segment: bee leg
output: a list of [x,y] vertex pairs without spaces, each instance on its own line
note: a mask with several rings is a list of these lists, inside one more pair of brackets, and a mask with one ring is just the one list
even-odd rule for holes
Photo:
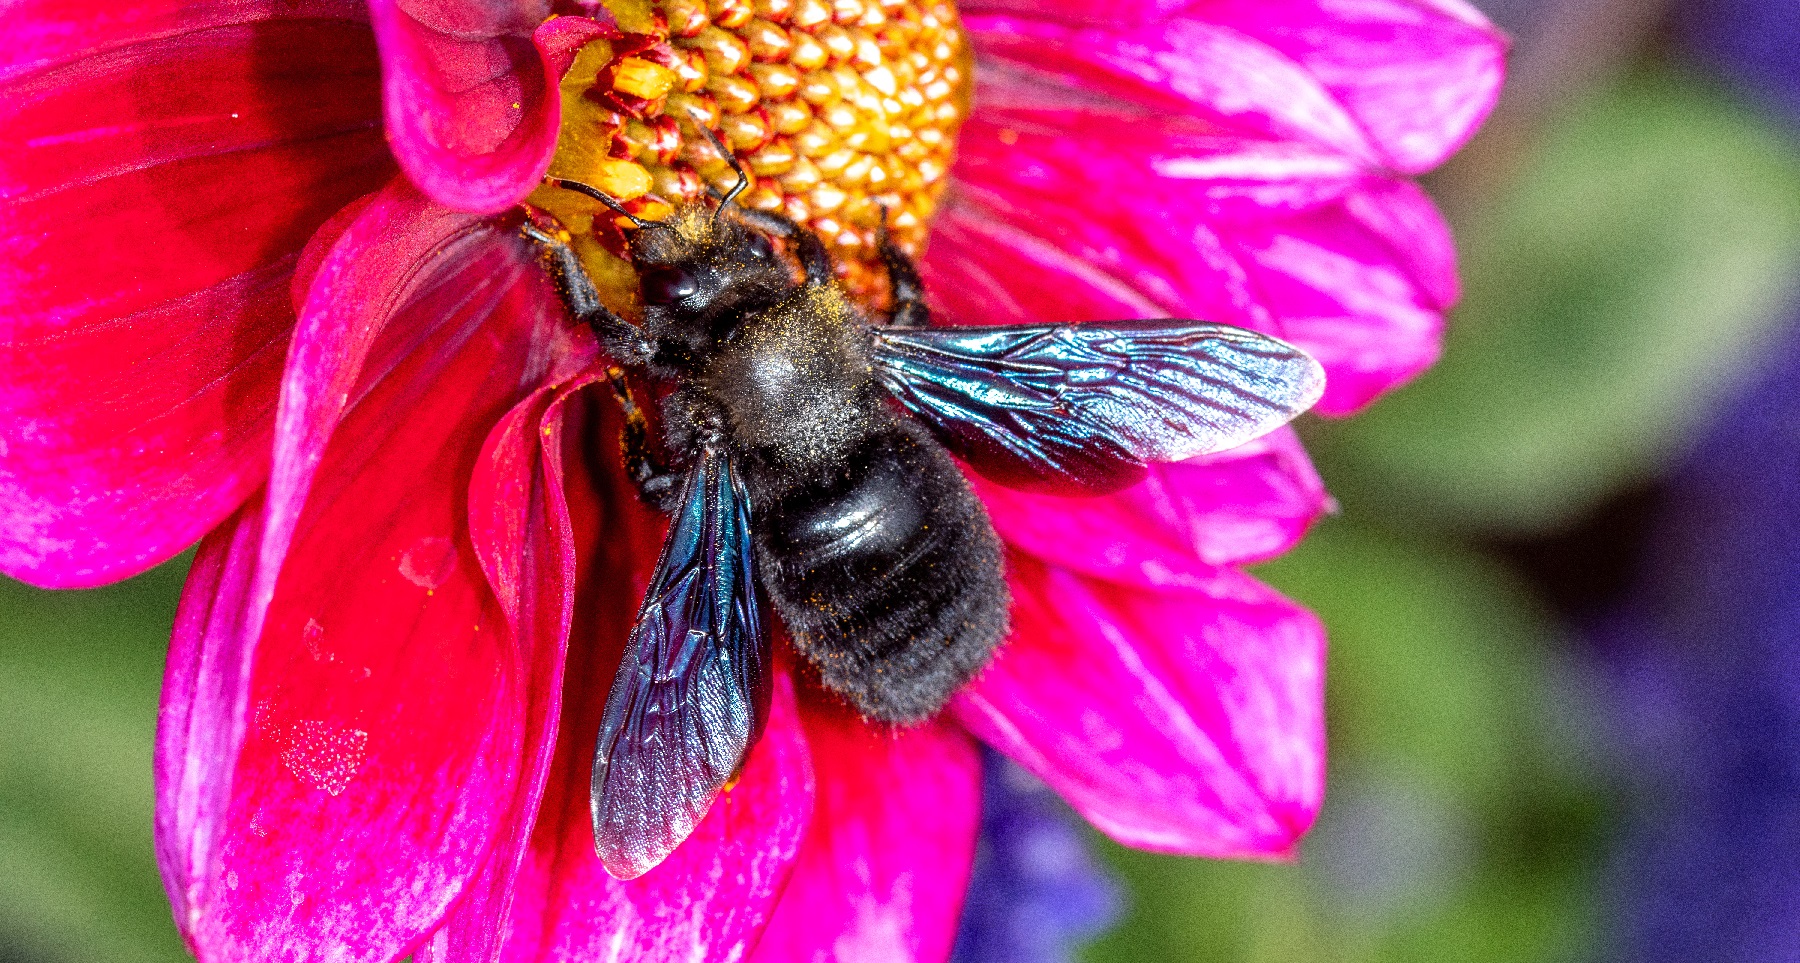
[[649,362],[655,351],[653,344],[640,329],[614,314],[601,303],[595,286],[567,240],[527,220],[521,228],[522,234],[539,248],[541,259],[555,284],[559,295],[572,316],[592,328],[603,350],[617,362],[639,368]]
[[805,272],[808,285],[821,285],[834,280],[835,274],[830,258],[822,242],[815,233],[781,214],[751,209],[742,209],[740,215],[747,225],[793,244],[795,253]]
[[887,228],[887,210],[883,205],[881,221],[878,231],[878,250],[888,274],[893,306],[889,322],[892,327],[919,328],[932,326],[930,311],[923,301],[923,287],[912,259],[894,243]]
[[675,508],[674,501],[678,494],[677,477],[653,452],[649,443],[648,424],[642,411],[635,402],[622,369],[614,367],[608,369],[607,375],[615,397],[624,415],[624,425],[621,432],[621,450],[627,476],[637,489],[641,500],[652,507],[668,513]]

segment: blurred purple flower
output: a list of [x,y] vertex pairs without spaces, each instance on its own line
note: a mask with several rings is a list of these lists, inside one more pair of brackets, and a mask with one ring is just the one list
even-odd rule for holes
[[1800,323],[1796,323],[1768,375],[1729,407],[1669,482],[1638,581],[1627,601],[1596,633],[1617,672],[1624,754],[1633,771],[1629,831],[1616,866],[1617,958],[1635,961],[1770,963],[1800,959]]
[[1047,786],[998,753],[987,751],[985,755],[981,828],[976,857],[951,963],[1066,963],[1075,959],[1078,950],[1116,921],[1122,904],[1118,885],[1093,855],[1069,808]]
[[1782,111],[1792,123],[1800,124],[1800,0],[1702,0],[1685,6],[1680,13],[1681,32],[1690,50],[1754,97]]
[[[1655,961],[1759,963],[1800,959],[1800,316],[1798,311],[1760,380],[1729,404],[1666,484],[1641,571],[1628,601],[1595,631],[1616,672],[1624,755],[1632,770],[1634,808],[1615,870],[1617,959]],[[1704,0],[1681,11],[1680,28],[1690,50],[1753,98],[1779,110],[1800,126],[1800,0]]]

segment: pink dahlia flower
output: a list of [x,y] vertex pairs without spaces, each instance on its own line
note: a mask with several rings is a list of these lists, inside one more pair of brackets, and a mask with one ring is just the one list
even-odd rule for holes
[[[901,732],[866,725],[780,658],[770,719],[739,780],[664,865],[625,883],[601,869],[588,831],[588,762],[602,705],[663,524],[629,498],[611,452],[618,416],[590,390],[603,360],[563,311],[516,225],[566,130],[558,85],[588,38],[615,42],[647,116],[666,72],[744,70],[772,91],[782,76],[743,64],[781,42],[872,72],[858,33],[913,7],[805,0],[619,6],[522,0],[14,0],[0,16],[0,570],[42,586],[91,586],[144,571],[204,536],[177,618],[158,734],[158,854],[181,930],[201,960],[941,959],[947,954],[973,848],[980,784],[976,739],[1009,754],[1124,844],[1206,856],[1288,856],[1321,803],[1323,634],[1314,618],[1238,570],[1291,546],[1325,501],[1319,481],[1288,432],[1200,461],[1162,467],[1120,495],[1077,502],[979,486],[1009,551],[1016,633],[938,720]],[[930,199],[947,181],[924,269],[938,310],[960,323],[1171,315],[1227,321],[1280,335],[1317,355],[1329,372],[1325,411],[1347,413],[1428,365],[1455,285],[1450,238],[1430,202],[1405,178],[1440,163],[1491,107],[1501,77],[1502,39],[1460,0],[1000,1],[966,5],[961,30],[975,51],[976,101],[947,180],[918,160]],[[730,140],[771,135],[792,111],[746,107]],[[788,25],[733,46],[706,22]],[[651,42],[692,27],[689,47]],[[720,80],[717,105],[742,92]]]

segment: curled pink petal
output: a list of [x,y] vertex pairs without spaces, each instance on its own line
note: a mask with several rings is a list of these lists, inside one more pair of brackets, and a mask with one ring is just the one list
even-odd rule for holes
[[233,764],[244,737],[252,647],[238,643],[246,614],[257,607],[252,602],[264,515],[261,497],[254,499],[200,543],[178,606],[163,682],[154,760],[157,796],[155,843],[159,866],[178,928],[185,933],[196,928],[209,896],[204,890],[229,804]]
[[1015,554],[1010,560],[1015,632],[991,666],[952,703],[959,722],[1042,778],[1096,826],[1126,845],[1196,855],[1241,858],[1286,858],[1318,812],[1323,790],[1323,631],[1310,614],[1237,572],[1221,572],[1207,591],[1149,591],[1088,579]]
[[0,54],[0,351],[0,570],[43,586],[89,586],[140,572],[183,549],[232,512],[263,479],[282,359],[294,318],[287,287],[297,256],[314,230],[344,204],[379,185],[394,171],[379,132],[378,60],[355,3],[286,4],[278,17],[270,4],[48,3],[31,0],[0,11],[7,42]]
[[538,26],[533,35],[551,78],[560,78],[570,67],[583,46],[596,38],[619,39],[625,34],[607,9],[594,3],[593,16],[564,15],[555,17]]
[[1101,578],[1153,588],[1206,588],[1216,579],[1218,567],[1263,561],[1291,548],[1329,503],[1324,487],[1292,431],[1285,428],[1236,449],[1182,463],[1154,466],[1146,480],[1121,492],[1092,498],[1069,498],[1015,491],[976,477],[972,479],[1000,535],[1010,546],[1056,566]]
[[600,375],[590,371],[567,381],[545,385],[514,407],[491,431],[470,484],[470,516],[473,539],[489,581],[515,632],[529,632],[532,618],[556,612],[559,626],[546,637],[566,637],[572,612],[576,559],[564,485],[562,408],[573,393],[593,384]]
[[322,261],[289,359],[271,490],[202,547],[172,645],[157,752],[159,854],[182,931],[202,962],[300,957],[392,961],[431,931],[486,859],[515,802],[523,724],[523,655],[488,589],[468,533],[466,485],[492,424],[575,351],[565,320],[529,248],[504,227],[479,224],[426,205],[403,183],[370,203]]
[[[410,293],[409,286],[426,257],[476,226],[476,220],[433,204],[405,182],[397,180],[363,203],[315,268],[288,354],[276,424],[275,452],[269,485],[270,521],[264,536],[265,592],[273,590],[273,578],[340,414],[352,403],[352,389],[363,377],[365,360],[394,311]],[[391,363],[397,362],[411,345],[396,345]]]
[[532,38],[549,13],[547,0],[370,0],[370,10],[384,66],[384,102],[389,140],[406,174],[433,199],[454,209],[478,213],[498,213],[518,203],[537,185],[550,163],[561,118],[555,80],[560,72]]
[[941,719],[907,730],[890,730],[861,722],[840,708],[808,704],[807,730],[818,778],[817,806],[793,875],[750,963],[897,961],[940,963],[949,957],[973,857],[980,812],[980,763],[973,742],[958,728]]
[[523,761],[516,797],[510,806],[508,824],[492,855],[420,960],[489,960],[498,956],[518,874],[524,864],[550,773],[562,706],[563,672],[575,600],[577,556],[565,482],[563,409],[572,396],[599,377],[591,372],[541,388],[516,406],[490,433],[470,485],[470,526],[476,550],[514,638],[518,639],[525,671]]

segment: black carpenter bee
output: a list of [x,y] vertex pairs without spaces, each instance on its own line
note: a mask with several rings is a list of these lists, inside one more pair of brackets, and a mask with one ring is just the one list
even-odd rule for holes
[[[634,223],[628,247],[642,284],[643,324],[632,325],[605,308],[572,249],[551,233],[527,223],[565,303],[619,365],[665,389],[657,405],[670,465],[655,456],[643,417],[620,380],[626,469],[646,501],[671,515],[666,540],[606,704],[592,775],[592,809],[598,854],[612,875],[631,879],[656,865],[689,834],[739,767],[761,728],[768,699],[769,633],[759,600],[765,598],[826,685],[870,718],[904,725],[928,718],[983,666],[1008,632],[1008,603],[1000,540],[952,455],[1002,484],[1072,493],[1114,490],[1144,476],[1147,465],[1235,447],[1288,421],[1319,398],[1324,376],[1314,359],[1281,341],[1229,326],[1174,319],[991,327],[932,327],[915,268],[882,231],[879,250],[891,283],[893,309],[885,324],[871,325],[835,282],[832,262],[818,237],[785,217],[731,206],[747,180],[740,168],[738,185],[712,209],[692,204],[665,221],[643,222],[597,189],[562,179],[549,182],[594,197]],[[798,264],[776,254],[778,239]]]

